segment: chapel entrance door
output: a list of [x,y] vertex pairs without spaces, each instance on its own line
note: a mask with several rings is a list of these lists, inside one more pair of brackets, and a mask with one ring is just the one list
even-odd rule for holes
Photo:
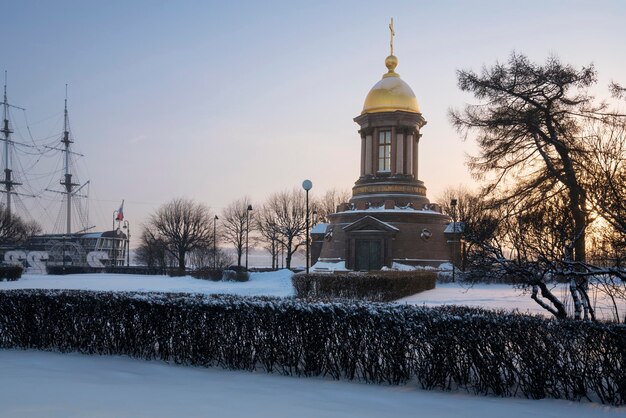
[[381,240],[373,240],[357,239],[355,243],[356,245],[355,270],[360,271],[380,270],[383,266],[381,254]]

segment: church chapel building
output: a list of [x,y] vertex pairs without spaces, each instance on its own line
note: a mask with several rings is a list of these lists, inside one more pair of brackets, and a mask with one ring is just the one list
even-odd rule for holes
[[361,138],[360,175],[352,190],[353,195],[349,202],[340,204],[337,208],[337,212],[329,216],[329,224],[317,225],[312,232],[312,271],[345,270],[365,271],[408,266],[437,266],[457,258],[459,235],[453,233],[450,217],[441,213],[440,207],[428,201],[425,184],[418,178],[420,130],[427,124],[420,111],[414,92],[395,71],[399,60],[394,56],[392,42],[391,53],[384,62],[388,70],[372,88],[366,97],[362,111],[354,120],[360,126],[359,133]]

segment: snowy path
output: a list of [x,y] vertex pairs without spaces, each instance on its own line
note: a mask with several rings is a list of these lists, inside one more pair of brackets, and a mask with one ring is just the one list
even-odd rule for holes
[[179,366],[118,357],[92,356],[43,352],[4,350],[0,355],[0,417],[27,417],[64,418],[81,417],[151,418],[166,417],[270,417],[274,418],[337,417],[422,417],[453,418],[472,417],[491,418],[566,417],[571,418],[624,417],[626,408],[614,408],[596,404],[549,400],[534,401],[525,399],[472,396],[467,394],[423,391],[411,386],[397,387],[372,385],[316,379],[285,377],[265,374]]
[[249,282],[215,282],[187,277],[178,277],[99,273],[94,274],[50,275],[25,274],[20,280],[12,282],[0,282],[0,290],[7,289],[69,289],[107,291],[141,291],[199,293],[207,294],[224,293],[235,294],[245,296],[264,295],[284,297],[293,295],[293,288],[291,284],[292,272],[286,269],[274,272],[260,273],[252,273]]

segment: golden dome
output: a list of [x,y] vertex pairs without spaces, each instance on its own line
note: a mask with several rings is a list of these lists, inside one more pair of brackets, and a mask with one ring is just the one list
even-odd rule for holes
[[416,113],[420,113],[417,101],[414,93],[408,84],[401,80],[399,75],[394,71],[398,63],[397,57],[391,55],[386,58],[385,63],[388,71],[379,82],[374,85],[366,97],[361,114],[398,111],[402,111]]

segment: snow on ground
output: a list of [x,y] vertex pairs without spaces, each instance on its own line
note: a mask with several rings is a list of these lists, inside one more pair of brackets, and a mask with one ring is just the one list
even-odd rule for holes
[[403,298],[397,301],[400,303],[405,303],[417,305],[433,306],[452,305],[460,305],[480,307],[488,309],[501,309],[512,310],[516,309],[523,313],[542,313],[543,309],[532,300],[528,294],[523,294],[521,290],[515,288],[509,285],[499,284],[477,284],[471,287],[457,283],[437,283],[436,288]]
[[316,417],[424,417],[453,418],[472,417],[491,418],[566,417],[570,418],[623,417],[626,409],[593,404],[554,400],[535,400],[474,396],[462,393],[450,393],[420,390],[415,386],[388,386],[310,378],[300,378],[209,368],[178,366],[164,363],[135,360],[123,357],[93,356],[30,351],[3,350],[0,356],[0,417],[43,417],[47,418],[98,417],[134,418],[185,417],[273,417]]
[[[144,291],[199,293],[207,294],[224,293],[251,296],[263,295],[283,297],[293,296],[294,292],[291,282],[292,272],[285,269],[273,272],[252,273],[249,282],[215,282],[186,277],[153,276],[97,273],[93,274],[49,275],[25,274],[20,280],[12,282],[0,282],[0,289],[26,289],[30,288],[90,290],[107,291]],[[488,309],[516,310],[522,313],[550,315],[531,299],[529,294],[511,285],[499,284],[477,284],[472,286],[456,283],[437,283],[437,288],[401,299],[396,302],[418,305],[435,306],[450,304],[481,307]],[[592,285],[590,296],[599,318],[613,319],[612,303]],[[567,285],[559,285],[553,290],[557,297],[569,300],[569,290]],[[623,318],[626,313],[626,301],[619,302],[620,314]]]
[[246,296],[263,295],[285,297],[294,295],[291,279],[293,272],[285,269],[273,272],[251,273],[249,282],[218,282],[196,279],[188,276],[181,277],[96,273],[88,274],[50,275],[24,274],[20,280],[9,282],[0,282],[0,290],[9,289],[68,289],[105,291],[176,292],[209,294],[226,293]]
[[[492,309],[516,310],[522,313],[539,314],[546,316],[552,315],[543,309],[531,298],[529,293],[510,285],[502,284],[476,284],[472,286],[456,283],[437,283],[436,288],[403,298],[396,302],[425,306],[458,305],[471,306]],[[592,286],[590,293],[590,298],[599,318],[613,319],[612,303],[603,293],[599,292]],[[560,284],[553,289],[554,294],[562,300],[570,295],[567,284]],[[626,311],[626,303],[621,300],[619,311],[622,316]],[[571,310],[572,306],[567,306]]]

